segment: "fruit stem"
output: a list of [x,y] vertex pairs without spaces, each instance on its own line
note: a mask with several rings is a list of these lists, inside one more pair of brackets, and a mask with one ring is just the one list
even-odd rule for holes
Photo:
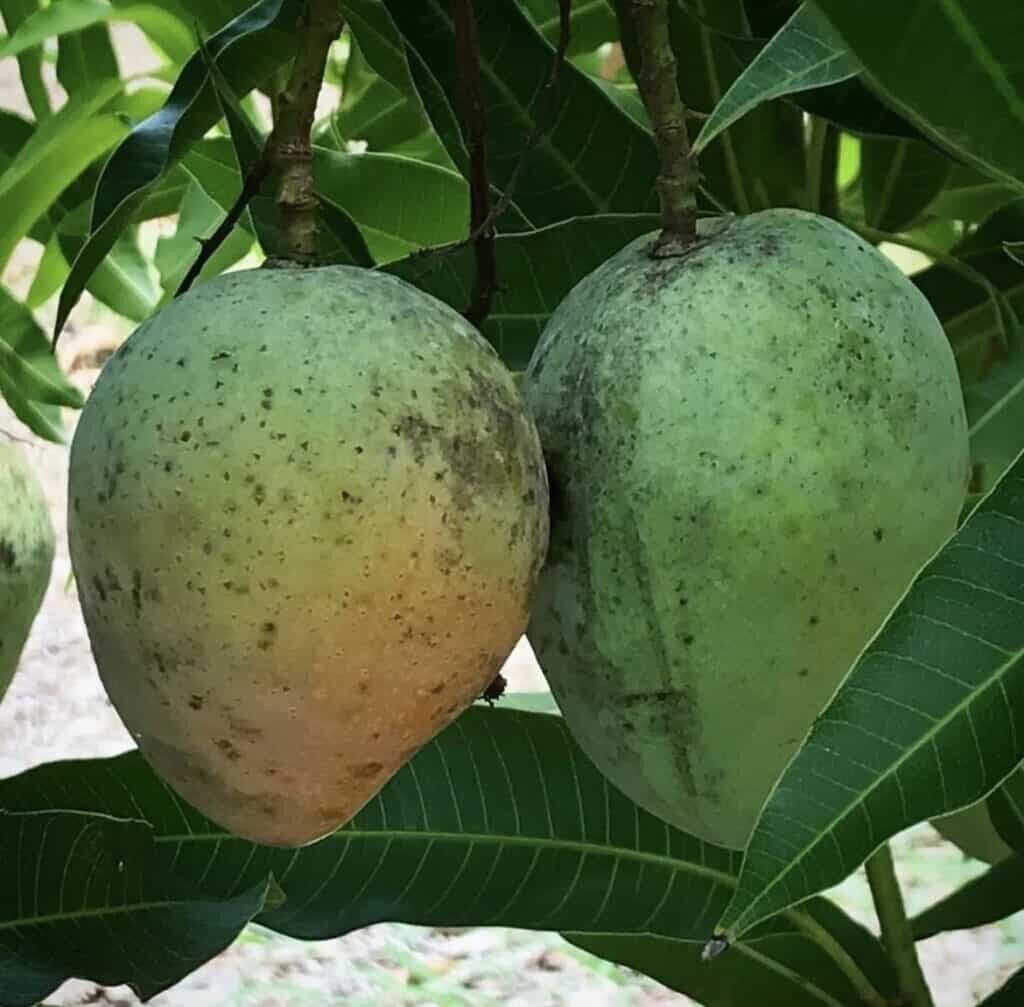
[[687,110],[678,88],[676,62],[671,42],[668,0],[626,0],[626,8],[635,27],[640,63],[637,84],[652,125],[660,159],[660,171],[657,182],[661,207],[662,233],[651,253],[656,257],[678,255],[696,240],[698,174],[696,159],[692,153],[687,128]]
[[316,196],[312,165],[313,159],[311,132],[331,45],[342,32],[343,21],[337,0],[307,0],[298,30],[298,47],[290,75],[276,102],[274,125],[270,140],[270,163],[278,178],[277,201],[282,240],[279,258],[301,265],[314,265],[317,258]]
[[890,847],[886,842],[866,861],[865,868],[881,930],[882,942],[896,970],[901,994],[908,1007],[935,1007],[921,967],[895,869]]

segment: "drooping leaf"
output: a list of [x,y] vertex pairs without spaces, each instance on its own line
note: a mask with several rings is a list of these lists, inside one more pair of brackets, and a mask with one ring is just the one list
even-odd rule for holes
[[[175,52],[190,50],[191,39],[186,24],[155,4],[144,3],[116,6],[100,0],[60,0],[38,10],[20,24],[17,30],[0,45],[0,58],[19,55],[49,39],[84,32],[115,19],[132,21],[145,31],[159,38],[176,38]],[[91,54],[96,55],[98,51],[94,47]]]
[[936,216],[978,224],[984,223],[991,215],[1014,200],[1020,198],[1019,192],[1003,183],[990,179],[973,168],[955,163],[943,188],[928,207],[927,212]]
[[[51,100],[42,76],[43,51],[41,43],[25,51],[18,56],[19,73],[26,98],[37,123],[48,117],[51,111]],[[14,33],[26,19],[36,13],[41,5],[40,0],[0,0],[0,13],[3,17],[8,33]]]
[[169,873],[155,855],[152,830],[143,822],[65,811],[12,814],[0,811],[0,987],[5,1007],[32,1007],[69,978],[86,977],[106,985],[130,984],[145,999],[167,989],[228,946],[247,923],[267,905],[271,882],[264,878],[223,902],[195,896]]
[[[867,81],[906,118],[958,158],[971,163],[1015,189],[1024,192],[1024,145],[1018,141],[1024,125],[1024,72],[1020,60],[1019,40],[1024,34],[1024,5],[1009,2],[971,3],[964,0],[913,0],[868,0],[854,5],[845,0],[814,0],[863,66]],[[927,54],[922,58],[908,59],[908,52]],[[955,86],[950,86],[951,74],[955,74]]]
[[34,223],[46,214],[59,195],[95,161],[109,150],[128,130],[121,118],[99,110],[121,89],[121,81],[107,81],[94,90],[73,97],[56,113],[43,122],[23,146],[0,178],[0,264],[6,263],[19,241],[28,234]]
[[[431,925],[503,925],[594,933],[618,931],[694,940],[702,935],[732,892],[739,854],[699,842],[642,811],[613,789],[576,746],[560,717],[475,706],[416,754],[351,822],[323,841],[295,850],[257,846],[230,836],[174,796],[134,752],[114,758],[45,765],[0,783],[0,807],[29,811],[54,806],[120,817],[128,813],[152,825],[155,845],[167,873],[199,887],[209,897],[230,899],[271,874],[285,895],[284,903],[259,915],[258,923],[294,937],[319,940],[385,920]],[[767,923],[752,938],[789,935],[819,943],[854,983],[870,986],[875,982],[872,956],[859,963],[860,934],[846,945],[829,941],[814,912],[802,906]]]
[[[499,235],[495,243],[499,287],[495,295],[492,311],[480,328],[511,369],[524,369],[550,315],[577,282],[638,235],[657,229],[657,216],[641,215],[602,215],[577,218],[536,231]],[[469,304],[475,268],[472,248],[461,247],[453,251],[444,250],[394,263],[387,268],[461,311]]]
[[942,190],[953,166],[952,162],[940,152],[925,144],[914,140],[881,138],[874,137],[861,140],[861,182],[866,223],[882,231],[899,231],[914,221]]
[[[590,77],[568,62],[561,70],[557,104],[553,109],[544,86],[552,69],[553,49],[513,0],[496,0],[477,9],[484,105],[488,110],[487,145],[489,180],[500,190],[507,186],[538,116],[548,123],[523,167],[514,194],[515,203],[536,227],[578,215],[638,212],[657,208],[653,187],[658,161],[651,137],[618,107]],[[400,0],[383,0],[409,49],[419,58],[412,67],[420,93],[435,128],[456,164],[465,165],[457,140],[452,140],[451,108],[458,108],[451,0],[427,0],[413,5]],[[615,150],[615,157],[594,156],[599,147]]]
[[[90,236],[74,262],[59,303],[55,331],[58,335],[93,271],[131,220],[146,196],[218,118],[220,109],[208,76],[204,55],[197,52],[185,65],[163,108],[133,129],[107,161],[95,194]],[[295,44],[292,32],[298,15],[297,0],[260,0],[210,38],[204,45],[240,95],[264,81],[289,58]]]
[[1005,918],[1024,908],[1024,856],[1015,856],[1002,861],[926,909],[911,920],[915,941],[922,941],[942,932],[981,927]]
[[812,5],[804,3],[736,79],[715,106],[693,143],[693,149],[696,154],[721,132],[752,109],[772,99],[846,80],[858,74],[859,66],[828,23]]
[[20,420],[40,437],[59,443],[65,440],[59,404],[75,408],[82,404],[81,394],[63,375],[51,351],[45,335],[28,309],[13,298],[4,288],[0,287],[0,341],[3,345],[3,353],[0,357],[0,392]]
[[[803,905],[809,924],[806,931],[765,936],[738,944],[730,960],[708,963],[701,959],[701,944],[647,936],[600,934],[563,934],[572,943],[600,957],[625,965],[699,1001],[719,1007],[751,1007],[753,995],[759,1007],[833,1007],[871,1003],[870,994],[895,995],[893,970],[876,938],[826,900],[819,897]],[[825,935],[857,960],[859,968],[852,973],[855,983],[824,950],[820,937]]]
[[[59,81],[69,95],[74,95],[103,81],[118,79],[120,72],[117,57],[113,47],[108,24],[100,23],[59,37],[58,42],[57,75]],[[61,11],[68,8],[67,0],[48,9]]]
[[728,937],[740,936],[760,920],[847,877],[879,844],[909,825],[974,803],[1008,776],[1024,757],[1024,578],[1024,452],[948,544],[923,568],[882,629],[867,646],[776,785],[760,817],[748,847],[737,893],[717,928]]

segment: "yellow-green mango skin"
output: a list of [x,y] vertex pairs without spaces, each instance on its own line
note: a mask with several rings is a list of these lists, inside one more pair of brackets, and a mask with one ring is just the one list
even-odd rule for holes
[[527,371],[523,389],[536,420],[550,471],[551,544],[528,634],[568,725],[586,753],[619,788],[648,810],[706,841],[742,849],[772,785],[849,667],[920,568],[954,531],[969,477],[966,422],[954,359],[940,325],[925,299],[882,254],[840,225],[803,211],[779,209],[731,219],[682,257],[654,260],[647,255],[655,235],[638,239],[578,284],[551,318]]
[[55,550],[55,534],[41,485],[15,447],[0,437],[0,699],[2,699],[14,675],[32,624],[39,610],[49,582]]
[[297,846],[323,837],[352,817],[409,757],[480,695],[522,634],[547,541],[547,486],[537,434],[513,379],[487,342],[453,310],[395,277],[349,267],[263,269],[227,274],[188,292],[141,326],[107,364],[81,416],[71,452],[69,515],[71,555],[94,654],[109,697],[155,770],[194,806],[237,835],[272,845]]
[[1014,851],[1003,839],[996,828],[989,813],[985,800],[958,811],[932,820],[931,824],[945,839],[951,842],[967,855],[983,862],[995,864],[1012,855]]

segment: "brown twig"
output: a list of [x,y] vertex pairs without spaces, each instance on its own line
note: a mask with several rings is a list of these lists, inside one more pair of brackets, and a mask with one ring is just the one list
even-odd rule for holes
[[678,88],[675,58],[670,39],[668,0],[627,0],[625,5],[634,24],[641,61],[637,84],[652,124],[660,159],[660,171],[657,182],[660,200],[663,230],[652,251],[652,256],[661,257],[679,254],[696,240],[698,172],[691,152],[687,126],[687,110]]
[[495,229],[490,217],[490,191],[486,159],[486,122],[480,75],[480,54],[473,0],[456,0],[454,15],[455,42],[463,136],[470,156],[470,234],[474,249],[475,265],[474,284],[470,302],[463,314],[472,325],[479,326],[490,312],[497,283],[497,270],[495,252]]
[[313,265],[317,259],[317,236],[316,213],[318,204],[313,177],[311,131],[331,45],[341,33],[343,21],[337,0],[308,0],[299,27],[299,44],[290,76],[276,103],[274,127],[269,140],[267,156],[271,170],[278,174],[277,199],[282,238],[280,258],[294,264]]
[[230,208],[221,223],[209,238],[196,237],[201,247],[198,257],[191,266],[175,293],[175,297],[179,297],[191,287],[217,249],[228,237],[241,218],[247,206],[258,193],[271,168],[267,144],[264,148],[262,154],[252,165],[244,180],[242,189],[234,204]]

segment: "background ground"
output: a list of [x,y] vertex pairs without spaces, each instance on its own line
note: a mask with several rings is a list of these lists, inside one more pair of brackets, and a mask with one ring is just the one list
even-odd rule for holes
[[[302,943],[253,926],[229,949],[173,990],[153,1000],[154,1007],[435,1007],[650,1007],[668,1004],[686,1007],[691,1001],[633,973],[582,953],[553,934],[494,929],[452,931],[384,924],[331,941]],[[131,747],[131,740],[105,696],[96,672],[73,588],[65,538],[66,448],[33,440],[0,403],[0,435],[18,439],[45,486],[59,542],[50,588],[28,643],[18,673],[0,711],[0,778],[48,760],[110,755]],[[971,1007],[1024,962],[1024,913],[995,927],[939,936],[921,945],[924,967],[935,992],[936,1007]],[[894,840],[895,852],[910,911],[916,912],[982,870],[923,824]],[[63,339],[61,359],[84,389],[92,385],[99,356],[127,334],[126,326],[86,298]],[[47,1001],[54,1005],[100,1004],[126,1007],[139,1003],[127,989],[101,990],[91,983],[71,982]],[[875,930],[868,886],[859,872],[833,893],[847,911]],[[514,653],[506,671],[514,690],[543,689],[543,681],[527,645]],[[2,277],[21,296],[26,292],[41,250],[26,242]],[[0,107],[23,109],[15,60],[0,60]],[[119,29],[119,53],[138,71],[150,58],[139,36]],[[52,323],[53,305],[39,313],[44,324]]]

